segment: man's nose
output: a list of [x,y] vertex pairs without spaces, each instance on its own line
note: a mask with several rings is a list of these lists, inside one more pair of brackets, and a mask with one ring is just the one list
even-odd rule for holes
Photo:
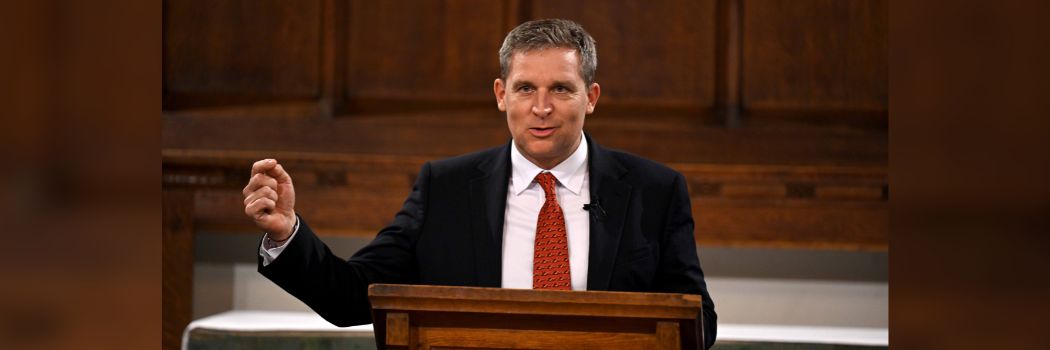
[[549,115],[552,111],[553,107],[550,103],[550,99],[545,91],[538,91],[532,107],[532,113],[540,117],[545,117]]

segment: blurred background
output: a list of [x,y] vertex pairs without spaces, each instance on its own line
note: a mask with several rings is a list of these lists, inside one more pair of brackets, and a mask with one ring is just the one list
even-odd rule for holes
[[[598,37],[603,98],[586,129],[603,143],[663,161],[690,176],[697,216],[699,249],[724,326],[749,322],[859,324],[878,312],[838,312],[850,321],[827,321],[831,313],[772,308],[804,304],[799,294],[830,301],[834,295],[867,296],[857,290],[884,290],[888,238],[864,239],[871,222],[856,214],[882,207],[877,201],[833,200],[834,183],[857,189],[855,172],[828,176],[828,166],[885,168],[885,152],[864,146],[889,141],[892,196],[889,227],[893,244],[891,337],[896,348],[941,349],[1046,348],[1050,342],[1042,315],[1050,313],[1049,291],[1050,207],[1050,98],[1050,43],[1047,1],[870,1],[744,1],[685,3],[588,2],[570,11],[553,2],[512,1],[475,5],[508,14],[503,33],[521,20],[564,10]],[[502,21],[493,15],[478,21],[453,12],[447,3],[398,2],[396,10],[362,13],[363,2],[267,2],[100,0],[0,1],[0,241],[0,347],[7,349],[156,348],[163,335],[166,348],[177,347],[181,321],[230,309],[303,309],[251,272],[258,237],[226,199],[210,201],[208,192],[230,196],[243,185],[236,180],[256,157],[342,154],[331,162],[299,161],[297,182],[344,183],[355,190],[340,201],[368,198],[385,183],[350,178],[387,165],[379,155],[420,155],[392,177],[405,192],[419,163],[471,148],[445,130],[470,128],[489,145],[507,141],[501,118],[483,97],[471,104],[444,97],[431,104],[415,87],[462,83],[484,97],[496,73],[495,43],[472,39],[482,31],[454,34],[476,24]],[[439,62],[448,43],[490,46],[479,64],[446,69],[486,69],[478,87],[459,80],[399,81],[400,91],[371,83],[367,93],[347,89],[368,80],[347,71],[354,53],[393,52],[382,60],[410,60],[397,53],[415,46],[353,37],[369,27],[375,34],[409,38],[431,55],[400,68],[422,70],[423,62]],[[310,221],[327,221],[326,238],[340,254],[348,254],[393,215],[387,208],[355,238],[349,209],[323,219],[327,191],[311,190]],[[868,50],[887,43],[890,80],[859,78]],[[889,122],[862,112],[878,91],[893,100]],[[175,56],[176,28],[203,33],[188,40],[191,54]],[[336,74],[280,76],[304,64],[331,68]],[[687,165],[697,160],[710,169],[735,172],[700,176],[701,187]],[[412,85],[414,103],[380,102]],[[660,107],[661,96],[686,96],[686,108]],[[171,72],[186,68],[195,84],[174,86]],[[438,142],[368,146],[384,137]],[[459,121],[469,114],[439,112],[476,107],[483,122]],[[268,130],[281,137],[243,137],[245,126]],[[180,107],[178,93],[204,91],[196,101]],[[764,164],[815,172],[756,171]],[[431,125],[403,116],[430,110]],[[320,153],[297,128],[319,135]],[[324,165],[349,174],[329,182]],[[404,134],[366,130],[396,124]],[[765,190],[741,190],[743,184],[771,183]],[[671,68],[669,54],[685,58],[681,69]],[[382,152],[345,152],[352,147],[375,147]],[[871,17],[888,9],[889,26]],[[669,83],[700,79],[696,89]],[[294,101],[312,101],[306,111],[294,109]],[[626,97],[647,97],[634,110]],[[779,188],[782,179],[809,186]],[[214,211],[197,203],[228,203]],[[441,117],[449,121],[442,130],[432,126]],[[169,202],[162,222],[162,190]],[[873,305],[855,301],[830,305]]]
[[241,190],[254,160],[272,157],[282,162],[297,184],[297,210],[339,256],[349,256],[372,238],[400,207],[422,163],[509,142],[504,116],[496,108],[491,86],[499,71],[497,52],[507,32],[527,19],[564,18],[580,22],[597,41],[600,102],[584,127],[600,144],[657,160],[681,172],[688,179],[700,257],[721,324],[888,328],[888,271],[888,3],[883,0],[482,1],[382,1],[170,0],[162,2],[162,77],[163,337],[166,350],[178,348],[183,329],[191,320],[231,310],[309,310],[255,271],[260,234],[243,213]]

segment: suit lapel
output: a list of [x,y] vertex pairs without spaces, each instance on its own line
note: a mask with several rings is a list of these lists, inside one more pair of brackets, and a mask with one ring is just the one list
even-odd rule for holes
[[510,168],[510,142],[505,147],[496,152],[494,157],[489,158],[479,164],[478,168],[482,175],[470,181],[470,202],[472,231],[478,282],[478,286],[491,287],[501,287],[502,271],[502,242],[507,190]]
[[585,134],[588,140],[591,203],[598,201],[606,213],[604,217],[595,214],[590,215],[590,235],[587,290],[608,290],[612,272],[622,233],[627,209],[630,198],[631,186],[620,179],[628,172],[589,136]]

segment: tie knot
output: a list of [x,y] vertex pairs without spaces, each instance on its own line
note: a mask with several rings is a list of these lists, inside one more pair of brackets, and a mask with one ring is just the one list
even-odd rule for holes
[[535,181],[540,184],[544,191],[547,196],[553,196],[555,193],[554,185],[555,186],[556,179],[551,173],[547,172],[541,172],[536,176]]

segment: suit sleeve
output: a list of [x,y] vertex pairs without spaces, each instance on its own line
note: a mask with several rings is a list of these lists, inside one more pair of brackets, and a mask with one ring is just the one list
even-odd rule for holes
[[262,266],[262,257],[259,257],[258,271],[286,291],[302,301],[326,320],[337,326],[343,327],[371,323],[371,308],[367,293],[368,286],[373,283],[418,283],[418,270],[414,251],[426,213],[428,188],[430,180],[430,163],[423,166],[410,194],[391,224],[381,230],[373,241],[346,260],[334,255],[310,228],[306,221],[300,218],[300,230],[278,257],[266,266]]
[[710,348],[714,344],[717,330],[717,315],[714,308],[714,304],[707,289],[703,272],[696,251],[696,245],[694,235],[694,223],[688,191],[685,184],[684,177],[677,172],[673,183],[667,212],[666,229],[662,237],[660,260],[660,268],[656,279],[656,290],[679,293],[698,294],[702,296],[702,311],[697,320],[702,324],[703,337],[705,348]]

